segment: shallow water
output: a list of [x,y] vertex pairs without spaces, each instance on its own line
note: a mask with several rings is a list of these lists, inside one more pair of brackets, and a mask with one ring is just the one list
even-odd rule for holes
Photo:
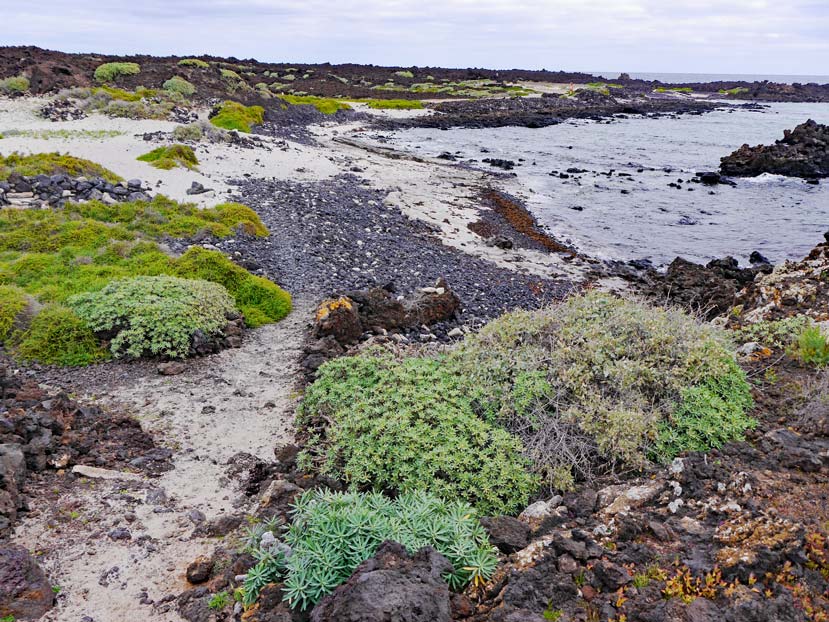
[[[501,158],[524,162],[513,170],[531,194],[529,208],[555,235],[590,255],[615,259],[648,259],[661,266],[679,255],[698,263],[731,254],[745,264],[751,252],[757,250],[774,262],[804,257],[829,229],[829,179],[814,187],[798,179],[767,175],[751,179],[737,179],[737,188],[721,185],[712,188],[687,182],[695,171],[718,170],[719,160],[743,144],[768,144],[781,137],[784,130],[810,119],[829,124],[829,104],[774,104],[764,111],[734,110],[673,119],[629,118],[606,123],[576,121],[540,129],[516,128],[435,130],[417,129],[395,133],[393,143],[398,147],[429,156],[451,151],[463,159]],[[564,172],[569,168],[588,169],[588,173],[564,179],[548,174],[552,171]],[[667,186],[682,179],[681,190]]]

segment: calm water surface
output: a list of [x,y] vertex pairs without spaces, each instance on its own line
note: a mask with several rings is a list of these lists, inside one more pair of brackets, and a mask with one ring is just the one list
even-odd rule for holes
[[[811,118],[829,125],[829,104],[774,104],[763,112],[740,110],[672,119],[626,118],[607,123],[577,121],[541,129],[515,128],[435,130],[417,129],[395,133],[392,141],[397,147],[426,155],[452,152],[464,159],[501,158],[524,161],[515,170],[521,182],[531,192],[530,209],[552,232],[590,255],[615,259],[649,259],[662,266],[678,255],[699,263],[730,254],[744,263],[752,251],[758,250],[774,262],[802,258],[829,231],[829,179],[814,187],[798,179],[767,175],[750,179],[737,179],[737,187],[719,186],[712,188],[686,183],[695,171],[717,170],[720,158],[743,144],[768,144],[783,136],[783,131]],[[565,179],[550,175],[551,171],[565,172],[569,168],[586,169],[590,172]],[[682,178],[681,189],[668,187]]]

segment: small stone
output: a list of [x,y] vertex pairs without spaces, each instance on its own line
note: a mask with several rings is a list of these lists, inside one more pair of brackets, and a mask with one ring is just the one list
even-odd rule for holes
[[200,584],[206,582],[209,578],[214,566],[214,562],[212,559],[202,555],[198,557],[188,565],[186,572],[186,579],[192,584]]
[[121,540],[131,540],[132,536],[129,530],[123,527],[111,530],[108,534],[109,538],[116,541]]

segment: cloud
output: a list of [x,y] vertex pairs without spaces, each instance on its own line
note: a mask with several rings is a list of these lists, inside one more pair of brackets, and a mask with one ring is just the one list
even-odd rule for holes
[[209,53],[264,60],[353,62],[408,66],[417,65],[515,67],[581,70],[674,71],[724,73],[819,74],[829,69],[829,6],[821,0],[517,0],[191,0],[40,0],[36,3],[0,0],[5,22],[15,26],[4,33],[8,43],[29,44],[70,51],[170,54]]

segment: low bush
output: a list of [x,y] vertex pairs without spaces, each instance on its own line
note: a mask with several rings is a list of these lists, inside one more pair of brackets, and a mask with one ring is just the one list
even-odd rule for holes
[[209,63],[199,59],[193,58],[187,58],[179,61],[178,66],[193,67],[201,69],[206,69],[210,67]]
[[408,79],[414,79],[414,73],[408,70],[402,70],[400,71],[396,71],[395,74],[396,76]]
[[110,340],[110,350],[115,357],[125,355],[136,358],[147,355],[183,358],[189,355],[194,334],[200,331],[207,339],[217,334],[227,325],[229,315],[235,311],[234,301],[222,285],[201,280],[191,280],[167,276],[143,276],[112,282],[99,291],[76,295],[69,299],[68,305],[96,333]]
[[18,287],[0,285],[0,344],[4,343],[11,333],[19,316],[28,307],[28,302],[25,291]]
[[[167,236],[187,236],[206,229],[218,237],[231,235],[234,229],[240,226],[249,233],[262,235],[268,233],[253,211],[237,204],[224,204],[207,210],[158,196],[150,202],[127,202],[110,205],[94,201],[81,204],[69,204],[62,209],[38,210],[0,210],[0,286],[17,286],[39,303],[65,303],[75,295],[99,291],[114,281],[139,276],[175,276],[187,279],[202,279],[230,285],[239,310],[244,311],[249,327],[281,320],[291,309],[291,297],[275,284],[261,277],[252,275],[219,252],[196,247],[178,258],[172,257],[153,240]],[[45,324],[39,324],[21,353],[36,361],[42,352],[52,363],[83,364],[96,360],[100,353],[81,348],[80,354],[71,348],[71,343],[54,339],[54,350],[46,351],[43,346],[50,343],[48,339],[40,339]],[[73,312],[64,309],[75,323],[83,324],[80,328],[88,328]],[[66,346],[65,356],[57,355]]]
[[150,89],[140,86],[133,91],[126,90],[107,85],[93,88],[76,88],[64,90],[59,93],[58,98],[62,100],[74,100],[81,109],[88,111],[97,111],[112,117],[136,119],[166,119],[175,106],[188,103],[184,95],[174,91]]
[[373,556],[382,542],[392,540],[402,544],[411,555],[425,546],[432,546],[452,563],[454,571],[443,577],[453,590],[459,591],[469,584],[481,586],[491,577],[497,565],[497,555],[470,506],[460,501],[447,502],[422,492],[401,495],[393,500],[380,494],[344,493],[325,491],[309,491],[297,500],[292,524],[284,535],[283,542],[277,541],[272,532],[252,531],[247,548],[259,562],[248,572],[244,585],[244,603],[249,605],[254,603],[263,586],[284,577],[284,599],[293,607],[303,610],[313,605],[348,579],[360,563]]
[[174,128],[172,136],[174,140],[183,142],[184,141],[196,142],[201,141],[204,137],[204,133],[202,128],[197,122],[185,125],[180,125]]
[[262,124],[264,120],[264,108],[257,106],[245,106],[237,102],[229,101],[225,101],[219,108],[214,111],[215,113],[210,119],[211,123],[220,128],[228,130],[235,130],[250,134],[252,125]]
[[[333,360],[320,367],[316,381],[308,388],[298,413],[298,422],[312,434],[302,457],[303,466],[346,481],[354,489],[402,493],[423,490],[445,498],[466,500],[485,513],[509,514],[521,510],[537,486],[537,480],[527,472],[520,441],[476,416],[469,394],[460,379],[441,359],[411,358],[400,360],[380,353]],[[315,433],[321,422],[327,423],[323,434]]]
[[180,144],[176,144],[166,147],[159,147],[149,152],[138,157],[137,160],[150,163],[153,167],[164,170],[168,170],[179,167],[195,170],[199,163],[197,158],[192,148],[186,145]]
[[392,99],[371,99],[369,100],[362,100],[372,109],[393,109],[406,110],[423,109],[423,103],[418,100]]
[[27,92],[30,86],[30,81],[24,76],[18,76],[14,77],[10,77],[0,80],[0,93],[8,95],[17,95]]
[[100,65],[95,69],[94,76],[95,80],[100,83],[109,83],[114,81],[121,76],[125,76],[136,75],[140,73],[140,64],[129,62],[114,62]]
[[449,357],[466,384],[466,393],[486,420],[503,426],[520,437],[537,472],[555,488],[571,488],[577,479],[589,480],[602,471],[643,467],[648,458],[666,461],[685,450],[706,450],[740,438],[744,430],[755,423],[745,413],[752,403],[749,386],[723,331],[700,323],[680,310],[666,310],[591,292],[539,311],[510,313],[488,324],[476,335],[470,337]]
[[166,91],[178,93],[186,97],[192,96],[196,91],[196,87],[191,83],[185,79],[179,76],[174,76],[163,83],[162,88]]
[[761,321],[743,326],[734,331],[735,339],[740,343],[756,342],[763,346],[774,348],[788,347],[792,345],[804,331],[813,324],[811,319],[804,315],[797,315],[779,320]]
[[83,366],[106,359],[108,354],[101,346],[100,342],[84,321],[79,318],[72,310],[60,305],[51,305],[46,307],[35,316],[27,330],[13,336],[13,340],[18,344],[14,348],[14,354],[23,360],[63,366]]
[[291,105],[307,105],[314,106],[320,112],[324,114],[333,114],[340,110],[350,110],[351,106],[347,103],[341,100],[330,98],[311,96],[289,95],[279,95],[279,98]]
[[799,335],[796,343],[793,349],[794,356],[806,364],[813,365],[819,367],[825,367],[829,362],[829,342],[819,326],[813,325],[805,328]]
[[284,318],[291,310],[291,296],[274,283],[264,278],[253,275],[229,260],[222,253],[193,246],[184,255],[175,261],[173,268],[176,274],[185,278],[194,278],[203,279],[223,285],[234,298],[239,309],[244,314],[247,326],[254,328],[269,323],[274,323]]
[[77,157],[55,153],[42,153],[26,155],[15,153],[5,156],[0,155],[0,180],[5,180],[12,174],[27,176],[65,174],[73,176],[100,177],[111,183],[117,183],[123,179],[111,171],[96,163]]

